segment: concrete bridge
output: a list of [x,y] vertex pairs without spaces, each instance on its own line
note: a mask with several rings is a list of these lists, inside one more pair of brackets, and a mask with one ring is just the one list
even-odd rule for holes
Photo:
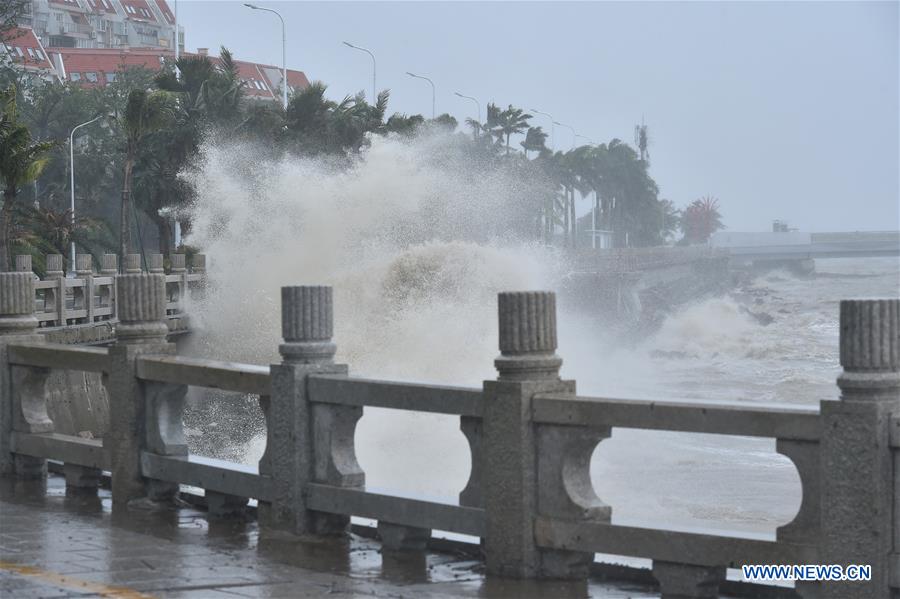
[[770,266],[793,265],[805,270],[812,269],[814,259],[896,256],[900,256],[900,231],[879,232],[851,232],[817,233],[788,232],[750,233],[717,232],[711,239],[711,245],[721,251],[727,251],[732,264],[738,266]]
[[[115,345],[105,349],[48,343],[38,331],[32,274],[0,272],[0,472],[19,483],[3,493],[0,509],[16,516],[0,520],[0,538],[19,538],[23,519],[41,520],[43,504],[28,496],[27,480],[45,480],[50,462],[64,473],[67,492],[93,492],[106,477],[111,482],[112,538],[141,543],[122,528],[141,517],[135,508],[168,508],[178,515],[162,526],[178,529],[180,517],[196,518],[196,507],[185,507],[180,484],[203,490],[203,498],[190,497],[211,519],[246,515],[250,498],[257,502],[260,547],[240,553],[258,567],[251,582],[223,590],[238,593],[270,578],[288,596],[311,592],[309,584],[323,582],[323,574],[310,573],[285,590],[284,572],[270,567],[264,548],[275,542],[283,555],[293,555],[310,539],[340,538],[348,534],[351,515],[376,520],[383,560],[439,547],[432,531],[446,531],[474,537],[473,554],[483,556],[486,582],[496,584],[494,596],[559,595],[562,589],[584,596],[588,587],[503,587],[504,581],[562,579],[582,584],[595,570],[596,553],[648,559],[661,597],[702,598],[738,593],[778,597],[900,598],[900,331],[900,299],[841,302],[841,399],[810,408],[729,403],[657,402],[578,396],[574,381],[560,379],[557,350],[555,296],[552,292],[511,292],[498,295],[499,354],[494,363],[499,376],[474,389],[351,377],[347,365],[334,363],[332,291],[329,287],[283,287],[281,362],[270,366],[239,364],[178,356],[167,336],[166,276],[154,273],[123,274],[115,279],[119,321]],[[591,454],[617,428],[775,438],[777,451],[792,460],[802,480],[802,504],[794,520],[768,535],[644,528],[613,523],[612,510],[593,490],[589,469]],[[469,443],[473,470],[455,505],[371,491],[357,459],[353,432],[365,406],[454,415]],[[256,396],[267,421],[267,449],[256,468],[189,455],[181,420],[188,386],[222,389]],[[47,410],[47,380],[56,368],[101,373],[110,397],[109,430],[102,440],[59,434]],[[798,584],[794,590],[726,581],[727,569],[747,564],[812,564],[871,565],[871,581]],[[28,562],[29,553],[0,547],[0,570],[28,576],[48,571],[45,564]],[[209,547],[194,534],[164,548],[186,557]],[[90,580],[138,586],[150,573],[128,579],[100,572]],[[208,576],[194,588],[222,595]],[[96,535],[83,542],[104,550]],[[427,597],[428,588],[409,592]]]

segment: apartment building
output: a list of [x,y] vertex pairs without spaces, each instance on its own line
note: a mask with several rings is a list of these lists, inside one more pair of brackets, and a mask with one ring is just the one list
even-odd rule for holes
[[[174,50],[175,17],[166,0],[32,0],[26,15],[20,20],[20,24],[31,28],[45,47],[74,48],[156,48]],[[179,28],[179,42],[183,48],[183,29]]]

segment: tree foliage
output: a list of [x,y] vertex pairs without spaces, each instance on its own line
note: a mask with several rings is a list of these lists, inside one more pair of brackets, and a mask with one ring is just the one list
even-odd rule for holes
[[713,233],[724,228],[718,206],[718,200],[710,196],[705,196],[694,201],[685,209],[681,219],[681,225],[685,241],[692,244],[706,243]]
[[[85,249],[118,247],[119,252],[131,251],[135,231],[142,251],[146,246],[143,231],[150,227],[163,253],[172,249],[171,223],[174,216],[186,229],[190,224],[183,208],[191,203],[193,191],[180,175],[196,166],[204,140],[242,139],[252,141],[268,155],[329,156],[338,166],[370,144],[374,135],[413,137],[420,134],[447,135],[447,147],[463,144],[480,174],[503,168],[538,193],[540,200],[508,208],[508,218],[517,230],[542,241],[577,247],[594,227],[611,233],[615,246],[669,243],[680,228],[689,242],[699,243],[722,223],[716,203],[692,204],[682,215],[671,201],[659,199],[659,190],[649,171],[647,126],[636,126],[634,147],[617,140],[555,152],[547,147],[547,134],[540,126],[532,126],[532,115],[513,105],[488,104],[484,121],[466,118],[464,131],[457,132],[460,124],[448,113],[429,120],[419,114],[388,113],[389,91],[383,90],[371,104],[362,92],[336,100],[329,97],[327,85],[318,81],[293,94],[285,110],[275,98],[268,102],[250,98],[229,50],[221,48],[221,57],[185,56],[157,71],[124,66],[110,84],[92,89],[75,84],[33,80],[14,70],[0,70],[0,79],[15,82],[17,92],[3,95],[5,103],[23,108],[15,119],[19,138],[0,138],[20,149],[4,153],[4,196],[13,198],[6,216],[16,249],[62,248],[72,238]],[[77,134],[75,146],[77,223],[66,222],[70,191],[68,147],[53,140],[67,140],[72,128],[99,115],[106,117]],[[575,209],[579,201],[592,205],[587,217]],[[441,160],[441,144],[432,144],[435,160]],[[0,0],[0,6],[12,6],[18,0]],[[5,116],[2,127],[13,127]],[[31,137],[22,139],[22,126]]]

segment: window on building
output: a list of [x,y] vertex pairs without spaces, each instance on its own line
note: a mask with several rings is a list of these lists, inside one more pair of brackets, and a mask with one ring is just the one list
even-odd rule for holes
[[105,76],[107,83],[111,83],[115,82],[116,78],[116,73],[106,73]]
[[36,57],[33,49],[31,48],[26,48],[27,52],[29,56],[32,60],[36,60]]
[[70,75],[70,80],[73,81],[80,81],[81,79],[81,74],[77,72],[71,72]]
[[21,48],[21,47],[16,46],[15,48],[14,46],[15,51],[19,58],[23,58],[24,60],[24,54]]
[[39,60],[43,60],[45,59],[43,54],[40,49],[35,48],[33,51],[38,61]]
[[98,76],[96,72],[86,72],[85,75],[86,79],[90,82],[95,83],[98,81]]

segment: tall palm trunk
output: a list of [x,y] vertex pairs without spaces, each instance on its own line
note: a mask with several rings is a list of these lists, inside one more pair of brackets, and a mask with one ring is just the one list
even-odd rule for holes
[[11,186],[5,189],[3,193],[3,204],[0,210],[0,270],[7,272],[11,270],[10,265],[10,237],[12,217],[12,210],[16,197],[16,191],[15,187]]
[[576,248],[578,244],[577,239],[577,222],[575,204],[575,189],[572,185],[571,192],[571,199],[570,206],[572,229],[572,248]]
[[159,241],[159,252],[164,255],[168,255],[172,252],[171,241],[171,234],[170,223],[167,218],[158,214],[158,212],[152,218],[157,228]]
[[130,146],[127,151],[124,169],[123,186],[121,198],[120,233],[120,255],[119,260],[120,268],[124,269],[125,259],[131,245],[131,232],[129,216],[131,211],[131,199],[132,177],[134,162],[134,151]]

